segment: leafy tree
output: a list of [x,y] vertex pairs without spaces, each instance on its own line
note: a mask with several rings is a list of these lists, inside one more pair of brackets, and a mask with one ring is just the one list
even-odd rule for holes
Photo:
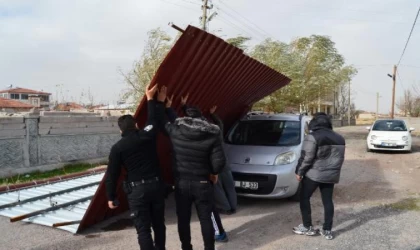
[[248,47],[246,44],[252,38],[248,37],[238,36],[239,37],[235,37],[227,39],[226,38],[226,42],[238,48],[244,50],[242,51],[247,51]]
[[163,31],[159,28],[152,30],[148,32],[148,39],[145,46],[143,53],[140,60],[134,62],[133,68],[127,73],[121,72],[125,82],[128,86],[123,95],[123,99],[126,100],[139,101],[143,97],[145,88],[150,83],[159,67],[161,63],[164,59],[171,48],[173,44],[172,39],[167,33]]

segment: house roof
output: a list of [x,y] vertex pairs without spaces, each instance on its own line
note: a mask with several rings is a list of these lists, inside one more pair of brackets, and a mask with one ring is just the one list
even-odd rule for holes
[[0,96],[0,108],[29,108],[27,109],[33,108],[33,106],[29,104],[28,104],[18,101],[10,99],[2,98]]
[[73,102],[68,102],[66,103],[62,103],[58,104],[55,108],[57,110],[64,111],[77,110],[81,110],[86,108],[81,105]]
[[9,93],[30,94],[47,95],[51,95],[51,93],[50,93],[39,91],[23,88],[11,88],[13,89],[1,90],[0,93]]

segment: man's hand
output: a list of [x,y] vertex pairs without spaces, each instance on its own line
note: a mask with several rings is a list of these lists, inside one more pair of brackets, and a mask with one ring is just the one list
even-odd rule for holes
[[166,108],[170,108],[172,105],[173,100],[174,96],[173,94],[171,97],[167,97],[166,104]]
[[302,181],[303,177],[298,175],[296,175],[296,178],[299,182]]
[[147,87],[145,92],[148,101],[151,100],[155,99],[154,98],[154,96],[158,89],[158,85],[157,84],[151,88],[150,89],[150,85]]
[[213,106],[210,110],[210,114],[214,114],[216,112],[217,108],[217,106]]
[[108,207],[111,209],[115,209],[119,206],[115,206],[113,201],[108,201]]
[[214,182],[212,183],[215,184],[218,182],[218,175],[210,175],[210,181]]
[[187,102],[189,97],[189,92],[185,97],[181,97],[181,104],[182,106],[186,105]]
[[164,102],[166,100],[167,94],[167,88],[166,86],[162,86],[159,91],[158,94],[157,100],[160,102]]

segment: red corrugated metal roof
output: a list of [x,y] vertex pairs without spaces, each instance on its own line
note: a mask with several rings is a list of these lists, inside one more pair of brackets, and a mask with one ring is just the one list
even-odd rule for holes
[[[189,104],[198,106],[206,113],[214,105],[219,106],[217,113],[224,121],[226,130],[243,115],[247,113],[254,103],[289,83],[290,79],[280,73],[245,55],[242,50],[230,45],[220,38],[194,27],[189,26],[173,47],[159,68],[153,79],[151,84],[167,85],[169,94],[174,94],[178,97],[173,103],[175,108],[180,109],[180,97],[190,93]],[[108,217],[116,214],[123,210],[115,211],[108,210],[104,184],[102,183],[93,199],[80,228],[84,228]],[[158,145],[160,160],[166,182],[171,183],[172,172],[170,163],[171,151],[168,139],[161,134],[158,139]],[[147,115],[147,111],[145,99],[143,99],[138,108],[135,116],[139,125],[144,125]],[[125,196],[120,189],[119,198],[125,202]]]
[[0,91],[0,93],[9,93],[26,94],[30,94],[47,95],[51,95],[51,93],[50,93],[39,91],[23,88],[12,88],[14,89],[9,89]]
[[10,99],[0,97],[0,108],[25,108],[30,109],[34,107],[35,106],[18,101]]

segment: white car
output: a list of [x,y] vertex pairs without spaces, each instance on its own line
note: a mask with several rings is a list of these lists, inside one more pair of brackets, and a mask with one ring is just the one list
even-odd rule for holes
[[376,150],[398,151],[411,152],[412,146],[412,139],[411,132],[414,131],[414,128],[407,128],[406,122],[402,120],[377,120],[372,127],[366,127],[369,132],[367,139],[367,151],[370,152]]

